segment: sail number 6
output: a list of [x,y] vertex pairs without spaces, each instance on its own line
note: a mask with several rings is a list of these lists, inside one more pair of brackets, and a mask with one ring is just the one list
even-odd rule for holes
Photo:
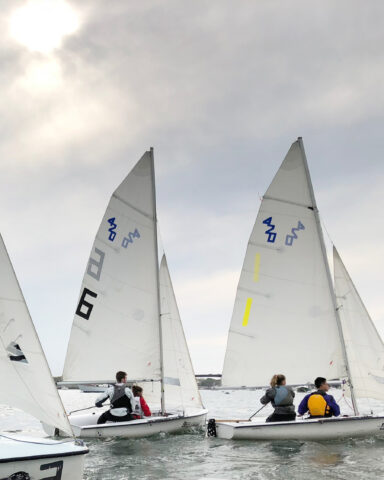
[[[94,292],[85,287],[84,288],[80,298],[78,306],[76,310],[76,314],[83,318],[87,320],[89,320],[94,305],[85,299],[87,295],[92,297],[97,298],[97,294]],[[85,312],[83,308],[83,307],[85,307]]]

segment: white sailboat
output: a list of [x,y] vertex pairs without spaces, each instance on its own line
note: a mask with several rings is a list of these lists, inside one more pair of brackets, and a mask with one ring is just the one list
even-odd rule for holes
[[159,413],[151,417],[133,421],[96,425],[97,419],[102,412],[98,409],[87,414],[70,415],[69,420],[77,436],[88,437],[105,437],[109,436],[140,437],[162,432],[171,432],[179,430],[185,425],[205,425],[206,412],[202,405],[181,324],[166,262],[164,257],[159,269],[158,256],[156,205],[153,149],[146,152],[112,196],[96,237],[83,281],[80,297],[73,323],[64,369],[62,385],[75,384],[103,384],[114,383],[114,374],[121,369],[127,371],[129,383],[140,384],[144,389],[144,397],[153,409],[157,406]]
[[[0,403],[19,408],[50,425],[61,429],[68,436],[74,436],[52,377],[15,274],[3,241],[0,235],[0,380],[1,384],[0,395]],[[81,442],[71,440],[58,442],[47,438],[34,438],[2,432],[0,436],[0,480],[10,480],[46,479],[79,480],[83,478],[84,455],[89,451]]]
[[[282,371],[291,384],[312,383],[315,376],[345,380],[348,384],[355,415],[345,418],[317,419],[270,423],[264,421],[216,422],[216,435],[223,438],[266,439],[318,439],[381,434],[384,428],[384,416],[359,416],[356,397],[371,397],[384,400],[384,349],[383,344],[345,270],[337,254],[335,254],[335,295],[316,203],[302,141],[300,137],[292,146],[263,198],[248,245],[238,287],[228,338],[222,381],[224,387],[254,387],[266,385],[267,378]],[[215,425],[211,422],[212,432],[215,433]]]

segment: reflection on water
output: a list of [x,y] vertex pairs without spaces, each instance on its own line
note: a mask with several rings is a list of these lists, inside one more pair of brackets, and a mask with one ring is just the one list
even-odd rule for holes
[[[254,442],[250,441],[230,441],[214,438],[206,438],[204,434],[191,432],[185,435],[162,435],[136,440],[120,439],[86,440],[91,452],[86,457],[85,480],[286,480],[316,480],[328,478],[335,480],[367,480],[384,478],[384,466],[382,460],[384,439],[365,439],[323,442],[285,441]],[[209,417],[228,418],[246,418],[258,408],[259,391],[246,391],[230,392],[227,396],[220,391],[202,391],[203,399],[210,412]],[[0,429],[22,429],[41,433],[39,423],[19,411],[15,415],[13,411],[0,407]],[[67,410],[86,407],[93,403],[95,395],[69,391],[61,393]],[[270,413],[266,407],[264,417]],[[295,400],[300,402],[300,393]]]
[[87,457],[86,479],[114,480],[131,479],[152,480],[156,479],[211,480],[245,480],[249,479],[272,480],[295,479],[316,480],[320,478],[344,479],[354,479],[383,478],[384,468],[381,461],[383,441],[361,440],[346,442],[319,443],[313,442],[233,442],[220,439],[209,439],[195,433],[184,436],[160,435],[152,438],[137,440],[112,440],[108,441],[96,440],[87,443],[93,453]]
[[314,456],[310,457],[309,456],[310,462],[311,461],[320,466],[331,465],[336,465],[342,462],[342,455],[338,453],[322,452],[317,452]]
[[301,453],[302,445],[303,447],[303,442],[295,441],[275,441],[269,443],[269,449],[272,454],[276,456],[279,460],[286,459],[290,459]]

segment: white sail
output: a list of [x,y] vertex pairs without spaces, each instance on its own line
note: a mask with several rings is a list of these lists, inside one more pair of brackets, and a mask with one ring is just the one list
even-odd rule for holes
[[180,408],[185,411],[191,408],[202,408],[202,404],[196,381],[194,372],[188,349],[173,289],[165,255],[163,255],[160,268],[160,288],[161,310],[163,355],[165,402],[167,408]]
[[11,263],[1,236],[0,237],[0,381],[1,385],[0,394],[0,402],[21,409],[53,427],[57,427],[72,436],[72,431],[59,396],[24,299]]
[[122,370],[128,372],[128,378],[133,380],[150,379],[157,381],[161,378],[160,351],[157,248],[153,153],[150,151],[145,153],[133,169],[117,189],[112,196],[94,242],[80,292],[80,296],[73,323],[63,374],[63,380],[80,383],[84,381],[104,382],[113,380],[116,371]]
[[335,291],[338,305],[338,309],[343,331],[348,358],[350,373],[354,388],[354,392],[357,397],[373,398],[384,401],[384,345],[349,275],[335,247],[333,251],[334,267]]
[[346,374],[340,338],[336,319],[333,294],[323,248],[322,233],[318,222],[317,209],[302,143],[300,139],[293,143],[264,197],[249,241],[237,291],[229,333],[222,380],[224,386],[257,386],[266,385],[273,374],[284,373],[289,383],[313,382],[315,376],[323,376],[329,379],[339,378]]

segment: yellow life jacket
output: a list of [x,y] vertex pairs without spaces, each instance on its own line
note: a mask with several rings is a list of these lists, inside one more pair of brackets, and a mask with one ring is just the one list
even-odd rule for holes
[[322,395],[317,393],[313,393],[308,399],[307,404],[310,416],[317,417],[327,417],[331,416],[331,409]]

